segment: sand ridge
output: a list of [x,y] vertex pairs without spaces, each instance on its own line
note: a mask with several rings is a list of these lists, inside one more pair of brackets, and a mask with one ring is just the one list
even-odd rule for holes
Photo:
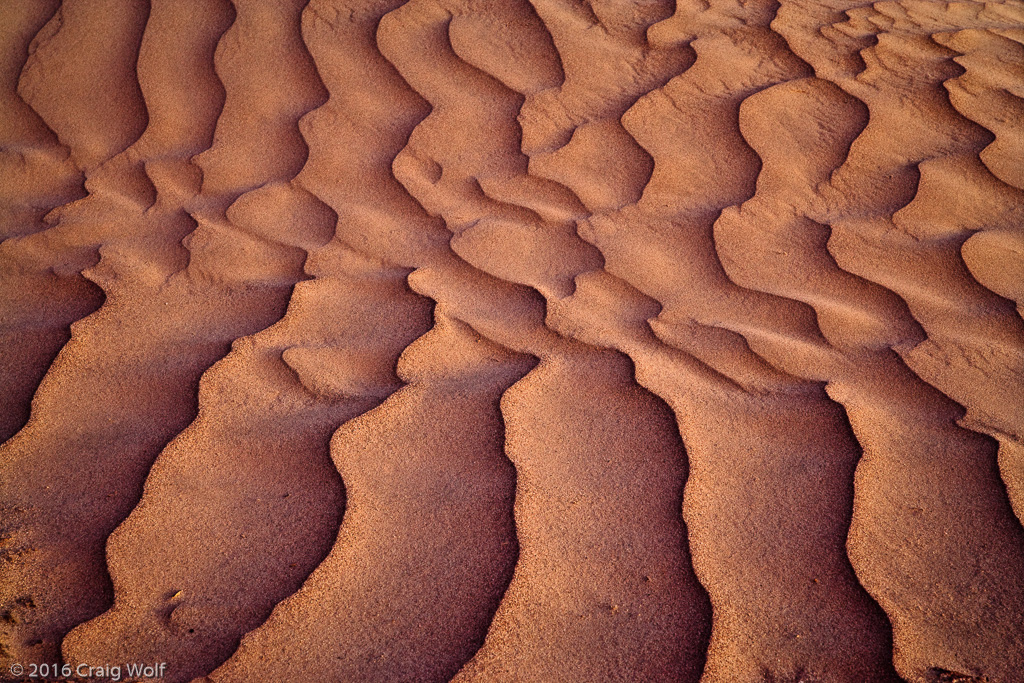
[[168,681],[343,680],[1017,681],[1024,673],[1024,288],[1024,128],[1024,2],[589,0],[150,0],[138,3],[14,0],[1,7],[0,172],[0,573],[0,663],[167,661]]

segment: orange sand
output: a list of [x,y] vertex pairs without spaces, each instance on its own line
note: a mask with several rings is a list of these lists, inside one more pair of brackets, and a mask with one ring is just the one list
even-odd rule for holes
[[1024,2],[900,0],[4,0],[0,23],[0,680],[22,680],[32,662],[98,666],[167,662],[166,682],[701,681],[705,683],[1024,682]]

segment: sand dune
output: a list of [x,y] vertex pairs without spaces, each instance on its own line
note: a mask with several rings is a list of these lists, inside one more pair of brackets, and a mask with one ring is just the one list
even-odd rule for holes
[[971,1],[507,0],[7,0],[0,18],[0,680],[25,680],[41,662],[101,667],[164,661],[167,681],[702,681],[706,682],[1024,681],[1024,3]]

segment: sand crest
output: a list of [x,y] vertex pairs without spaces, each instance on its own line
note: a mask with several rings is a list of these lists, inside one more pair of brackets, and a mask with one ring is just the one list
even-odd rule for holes
[[41,662],[100,668],[162,661],[167,681],[702,681],[706,683],[1024,681],[1024,2],[645,0],[8,0],[0,6],[0,680],[25,680]]

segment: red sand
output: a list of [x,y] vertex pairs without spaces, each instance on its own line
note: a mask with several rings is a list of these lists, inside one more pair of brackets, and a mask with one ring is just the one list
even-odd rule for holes
[[166,682],[319,681],[702,681],[706,683],[1024,681],[1024,6],[1024,2],[785,0],[5,0],[0,18],[0,680],[23,680],[33,663],[103,666],[166,662]]

